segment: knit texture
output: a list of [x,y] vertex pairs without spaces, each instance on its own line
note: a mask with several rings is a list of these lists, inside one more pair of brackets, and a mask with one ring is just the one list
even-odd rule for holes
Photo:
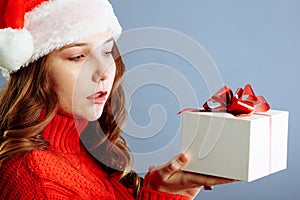
[[[46,150],[34,150],[27,154],[21,153],[6,161],[0,168],[0,200],[22,200],[35,199],[40,200],[44,199],[59,200],[73,199],[76,200],[98,199],[113,200],[133,200],[131,190],[122,185],[118,180],[109,178],[107,174],[101,169],[82,145],[80,141],[80,133],[84,130],[88,123],[87,121],[70,115],[65,113],[59,112],[47,126],[43,132],[43,138],[49,141],[49,148]],[[150,188],[143,187],[139,195],[139,200],[187,200],[188,198],[178,195],[174,195],[149,189]]]

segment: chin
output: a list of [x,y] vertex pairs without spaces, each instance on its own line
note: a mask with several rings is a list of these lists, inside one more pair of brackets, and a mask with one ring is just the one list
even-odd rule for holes
[[93,110],[89,112],[83,114],[82,117],[89,121],[94,121],[98,120],[101,116],[103,112],[103,109],[99,110]]

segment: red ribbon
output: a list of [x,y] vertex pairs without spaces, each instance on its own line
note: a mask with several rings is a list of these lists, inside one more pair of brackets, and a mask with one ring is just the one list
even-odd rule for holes
[[[253,113],[260,115],[267,116],[269,117],[269,129],[270,127],[269,134],[269,173],[272,173],[272,156],[273,158],[272,151],[272,116],[268,114],[260,113],[255,112],[264,112],[269,111],[270,107],[266,100],[265,100],[263,96],[256,96],[250,84],[247,84],[244,89],[240,88],[233,94],[231,89],[225,86],[224,86],[203,104],[203,109],[199,109],[187,108],[182,110],[178,114],[185,112],[225,112],[230,113],[236,116],[239,115],[249,115]],[[213,103],[213,106],[208,105]]]
[[250,84],[247,84],[244,89],[238,88],[234,95],[232,91],[229,87],[224,86],[203,104],[203,109],[197,109],[187,108],[177,113],[180,114],[183,112],[225,112],[230,113],[234,115],[248,115],[254,112],[265,112],[271,108],[263,96],[256,96]]

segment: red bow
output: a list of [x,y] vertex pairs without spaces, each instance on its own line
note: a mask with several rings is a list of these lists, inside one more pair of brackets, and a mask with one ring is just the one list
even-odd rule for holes
[[205,111],[212,112],[227,112],[235,115],[250,114],[254,112],[264,112],[270,109],[269,105],[266,101],[263,96],[256,96],[249,83],[243,89],[239,87],[234,95],[231,89],[224,86],[203,104],[204,109],[192,109],[188,108],[183,110],[179,112],[179,114],[186,111],[193,112],[201,112]]

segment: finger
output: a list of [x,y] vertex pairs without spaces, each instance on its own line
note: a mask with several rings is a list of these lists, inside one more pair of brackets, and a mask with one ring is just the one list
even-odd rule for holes
[[200,191],[201,188],[191,188],[189,189],[183,190],[178,193],[178,194],[191,198],[189,199],[194,199]]
[[218,185],[230,183],[235,182],[235,180],[226,178],[218,177],[213,176],[203,175],[204,179],[203,177],[204,185],[209,186]]
[[188,162],[188,157],[184,154],[182,153],[180,154],[175,157],[170,161],[161,169],[164,174],[167,175],[171,175],[176,172],[182,169]]
[[218,185],[222,184],[231,183],[235,181],[231,179],[218,177],[206,175],[189,172],[182,172],[184,173],[183,178],[183,182],[184,184],[196,187],[197,186],[206,186],[207,190],[209,186]]
[[156,166],[153,165],[149,166],[148,171],[150,172],[154,169],[156,168],[154,167]]
[[204,185],[203,189],[204,187],[204,190],[213,190],[213,186],[210,186]]

